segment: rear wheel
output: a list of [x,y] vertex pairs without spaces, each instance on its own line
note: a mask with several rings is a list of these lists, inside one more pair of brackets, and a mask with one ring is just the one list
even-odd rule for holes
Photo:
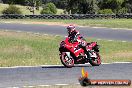
[[96,52],[94,53],[98,56],[95,58],[96,57],[92,57],[92,59],[88,62],[93,66],[99,66],[101,63],[101,58],[98,52]]
[[60,57],[62,63],[65,67],[70,68],[74,66],[74,60],[72,56],[69,57],[71,58],[68,57],[66,53],[62,53]]

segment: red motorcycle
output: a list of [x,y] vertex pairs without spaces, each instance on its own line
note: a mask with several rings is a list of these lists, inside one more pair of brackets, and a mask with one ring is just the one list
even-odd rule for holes
[[98,46],[97,42],[95,42],[87,43],[86,49],[85,49],[82,47],[81,47],[79,42],[77,41],[73,41],[68,37],[66,37],[66,39],[60,43],[59,52],[60,50],[60,59],[63,65],[66,67],[70,68],[74,66],[74,64],[84,64],[89,62],[92,66],[99,66],[101,63],[101,59],[99,53],[99,44]]

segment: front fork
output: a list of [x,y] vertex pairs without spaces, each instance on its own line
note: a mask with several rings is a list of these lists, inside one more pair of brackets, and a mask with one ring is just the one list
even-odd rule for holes
[[91,51],[87,51],[87,58],[88,60],[92,60],[94,57],[96,60],[97,56],[94,50],[89,50]]

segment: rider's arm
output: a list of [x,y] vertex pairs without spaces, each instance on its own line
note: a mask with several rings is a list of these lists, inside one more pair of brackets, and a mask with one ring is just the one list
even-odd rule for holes
[[74,41],[78,41],[77,40],[80,34],[78,31],[75,31],[74,36]]

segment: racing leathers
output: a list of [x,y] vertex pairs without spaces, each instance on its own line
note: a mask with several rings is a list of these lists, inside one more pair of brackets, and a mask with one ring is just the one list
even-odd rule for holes
[[88,50],[86,49],[87,43],[84,38],[80,35],[79,31],[75,30],[71,32],[68,36],[72,42],[76,41],[79,42],[79,46],[81,47],[86,51]]

